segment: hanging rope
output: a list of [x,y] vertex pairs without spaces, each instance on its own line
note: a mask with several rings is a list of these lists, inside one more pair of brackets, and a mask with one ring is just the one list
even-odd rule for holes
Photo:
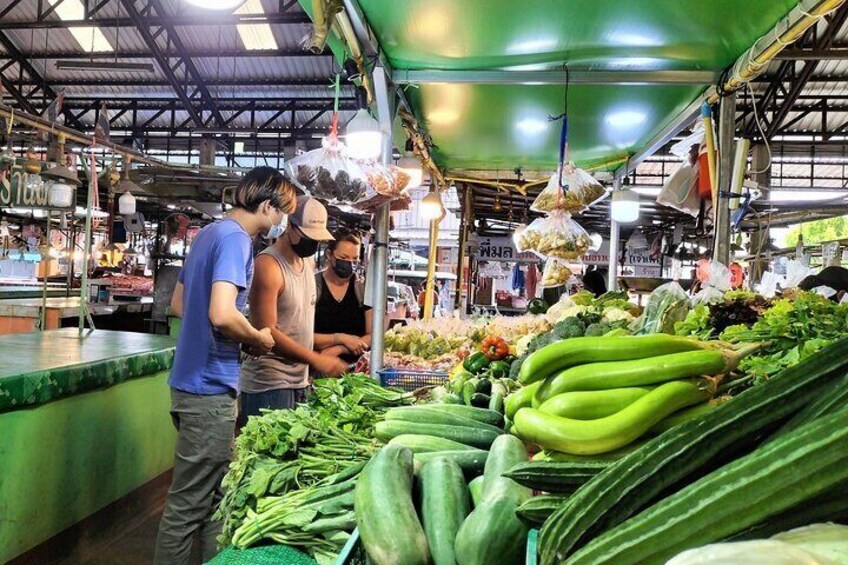
[[568,142],[567,138],[568,132],[568,101],[570,82],[570,76],[567,64],[563,66],[566,78],[564,96],[563,113],[557,116],[548,115],[548,121],[562,121],[559,149],[558,164],[558,182],[559,198],[564,198],[564,189],[562,177],[564,165],[567,161],[568,153]]

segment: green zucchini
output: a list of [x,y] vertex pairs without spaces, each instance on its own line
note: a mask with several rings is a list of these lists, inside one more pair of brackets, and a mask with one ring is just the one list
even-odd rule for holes
[[406,434],[421,435],[428,435],[448,439],[479,448],[488,448],[500,434],[497,432],[462,426],[439,424],[430,424],[391,420],[386,420],[375,424],[375,435],[380,441],[387,442],[397,436]]
[[482,498],[484,479],[484,475],[479,475],[469,482],[469,493],[470,493],[473,505],[475,507],[479,504]]
[[793,431],[722,467],[669,496],[632,518],[591,541],[567,560],[568,565],[611,563],[618,565],[644,563],[663,563],[681,551],[719,541],[813,498],[821,492],[848,480],[848,406],[831,415],[822,417]]
[[558,395],[574,391],[596,391],[627,387],[639,387],[704,375],[714,375],[734,370],[742,358],[753,349],[746,349],[738,351],[695,351],[665,355],[638,360],[587,364],[569,368],[546,380],[535,393],[533,404],[537,406]]
[[581,455],[605,453],[625,446],[642,436],[655,424],[677,410],[706,400],[709,396],[698,383],[689,381],[672,381],[661,385],[626,408],[611,416],[595,420],[577,420],[558,417],[529,408],[522,409],[516,414],[515,423],[516,434],[526,441],[539,445],[545,449]]
[[531,406],[536,392],[541,386],[543,382],[538,382],[520,388],[506,397],[504,404],[506,417],[512,420],[519,409]]
[[454,565],[456,561],[454,544],[459,529],[471,510],[470,505],[468,488],[463,477],[463,472],[455,462],[446,458],[437,458],[423,464],[418,479],[418,488],[421,498],[421,518],[431,557],[434,565]]
[[378,565],[406,564],[413,565],[425,565],[430,561],[427,540],[415,509],[412,498],[413,474],[413,453],[402,446],[385,446],[374,455],[357,480],[354,506],[357,524],[363,546],[372,562]]
[[458,565],[517,565],[523,562],[528,527],[517,517],[516,511],[518,506],[515,501],[507,498],[497,498],[482,501],[467,518],[458,532],[455,544]]
[[504,419],[502,414],[494,411],[461,405],[434,405],[432,406],[427,406],[427,408],[461,416],[492,425],[496,427],[503,427]]
[[516,511],[517,515],[530,527],[537,527],[542,525],[548,517],[562,505],[567,500],[567,496],[560,494],[543,494],[531,498],[518,507]]
[[605,390],[568,392],[556,395],[539,404],[534,396],[533,407],[537,407],[542,412],[566,418],[582,420],[591,420],[613,415],[631,404],[648,393],[650,389],[646,387],[628,387]]
[[531,490],[520,485],[511,479],[504,477],[506,473],[518,464],[527,462],[529,458],[523,442],[515,436],[505,435],[495,440],[491,447],[488,457],[485,464],[483,491],[483,500],[505,497],[516,501],[516,505],[521,504],[532,495]]
[[743,392],[734,399],[699,417],[688,421],[645,443],[642,447],[620,459],[576,492],[544,525],[539,536],[540,553],[545,563],[559,562],[590,539],[599,535],[641,511],[662,493],[678,488],[740,454],[746,453],[761,440],[763,435],[775,429],[812,401],[843,375],[848,364],[848,338],[844,338],[758,385]]
[[507,392],[506,387],[499,382],[492,385],[492,391],[489,404],[488,409],[496,412],[503,413],[504,409],[504,402]]
[[409,407],[400,407],[389,409],[384,416],[386,421],[399,421],[417,423],[467,427],[476,429],[489,431],[497,434],[504,433],[501,428],[460,415],[447,412],[433,408],[429,406],[411,406]]
[[545,379],[569,367],[591,363],[635,360],[675,353],[700,350],[711,347],[701,342],[687,338],[662,334],[642,336],[596,337],[577,337],[563,340],[546,346],[532,353],[522,364],[519,376],[520,383],[528,384]]
[[475,475],[483,472],[486,461],[488,455],[487,451],[474,449],[476,450],[448,451],[441,451],[421,453],[415,454],[415,461],[424,464],[432,460],[440,457],[450,459],[459,465],[467,475]]
[[552,461],[585,462],[585,461],[596,462],[604,462],[608,466],[644,445],[649,440],[639,440],[616,450],[600,454],[588,455],[578,455],[553,451],[544,451],[547,460]]
[[522,485],[534,490],[552,493],[571,493],[591,479],[610,465],[609,461],[602,461],[587,459],[583,461],[533,461],[516,465],[503,475]]
[[432,436],[408,434],[403,434],[393,438],[387,443],[390,445],[401,445],[410,449],[416,454],[421,453],[439,451],[473,451],[477,448],[461,443],[447,439]]

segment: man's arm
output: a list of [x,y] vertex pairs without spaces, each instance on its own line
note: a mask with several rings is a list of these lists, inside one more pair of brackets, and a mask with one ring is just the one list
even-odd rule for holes
[[283,278],[279,266],[274,258],[260,255],[256,260],[255,265],[254,281],[250,292],[251,320],[254,326],[271,328],[271,333],[274,339],[273,352],[282,357],[305,363],[326,374],[333,376],[339,375],[346,370],[346,365],[336,358],[322,355],[312,350],[303,347],[277,328],[277,305],[280,294],[285,291]]
[[258,330],[254,328],[243,314],[237,309],[238,286],[228,282],[218,281],[213,283],[212,288],[208,315],[211,324],[227,337],[256,349],[258,353],[271,350],[272,341],[268,329]]
[[170,315],[178,317],[182,317],[183,313],[183,300],[184,286],[182,282],[177,282],[174,290],[170,304]]

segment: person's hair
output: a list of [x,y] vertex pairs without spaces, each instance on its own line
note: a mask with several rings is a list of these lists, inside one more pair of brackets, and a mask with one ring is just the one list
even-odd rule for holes
[[233,204],[236,208],[241,208],[251,213],[255,213],[263,202],[269,201],[272,206],[288,214],[294,213],[297,196],[293,184],[279,171],[269,166],[260,166],[251,170],[243,177],[234,191]]
[[344,242],[348,242],[358,246],[361,245],[361,239],[358,233],[348,228],[342,227],[337,230],[333,235],[335,239],[328,242],[327,245],[327,249],[332,252],[336,249],[339,243]]

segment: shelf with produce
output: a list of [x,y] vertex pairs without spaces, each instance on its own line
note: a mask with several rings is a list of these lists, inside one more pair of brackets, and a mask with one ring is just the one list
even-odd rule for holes
[[[622,293],[566,296],[543,313],[518,319],[442,320],[441,330],[422,324],[391,333],[390,348],[452,362],[446,382],[410,391],[384,389],[363,375],[348,375],[337,381],[317,381],[314,399],[290,414],[270,413],[247,424],[225,485],[223,543],[245,548],[261,543],[283,543],[311,554],[320,563],[332,563],[347,544],[344,556],[365,555],[371,563],[389,563],[400,554],[405,562],[477,564],[491,562],[524,563],[532,529],[539,528],[535,556],[540,563],[660,563],[707,544],[768,536],[818,522],[848,520],[845,506],[815,503],[840,495],[848,481],[844,437],[822,432],[848,419],[848,340],[840,339],[848,314],[848,308],[803,291],[771,301],[749,293],[731,292],[693,307],[690,298],[667,288],[652,295],[641,311]],[[789,463],[809,466],[810,488],[788,475],[769,491],[770,472]],[[725,515],[715,509],[753,499],[765,501],[754,512]],[[418,497],[435,483],[438,495]],[[382,514],[403,517],[387,524]],[[652,333],[669,327],[681,334]],[[650,551],[635,541],[645,538]]]

